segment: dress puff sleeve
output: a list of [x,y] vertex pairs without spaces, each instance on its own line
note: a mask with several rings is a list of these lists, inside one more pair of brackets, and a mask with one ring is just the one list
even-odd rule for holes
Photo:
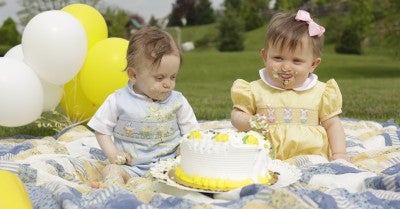
[[322,95],[320,111],[319,115],[320,119],[321,123],[322,122],[335,116],[339,115],[342,111],[342,95],[338,86],[335,80],[331,79],[326,82],[325,89]]
[[238,79],[234,81],[234,82],[231,89],[231,98],[233,103],[233,107],[238,109],[244,112],[252,114],[255,114],[256,111],[255,102],[254,96],[251,90],[251,88],[250,83],[246,81],[241,79]]

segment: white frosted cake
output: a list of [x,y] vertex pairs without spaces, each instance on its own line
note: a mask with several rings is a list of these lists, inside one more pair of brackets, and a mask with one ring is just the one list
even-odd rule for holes
[[268,167],[270,160],[269,151],[271,147],[270,143],[259,133],[252,131],[246,133],[242,132],[231,131],[221,132],[208,130],[210,131],[194,131],[184,136],[181,142],[180,147],[181,160],[175,171],[175,177],[177,182],[187,186],[201,189],[212,190],[225,191],[248,185],[253,183],[270,184],[276,181],[276,177],[269,172]]

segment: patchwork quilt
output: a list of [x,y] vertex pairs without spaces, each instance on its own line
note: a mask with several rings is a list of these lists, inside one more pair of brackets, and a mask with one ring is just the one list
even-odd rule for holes
[[[151,175],[141,178],[133,178],[125,185],[115,185],[105,188],[96,189],[91,187],[91,183],[101,181],[101,170],[107,163],[106,158],[99,147],[92,131],[83,126],[76,126],[62,132],[56,136],[40,138],[21,136],[0,139],[0,169],[11,171],[18,175],[27,189],[32,205],[36,208],[108,208],[112,209],[135,208],[161,209],[166,208],[322,208],[344,208],[348,209],[357,208],[367,209],[400,208],[400,127],[391,120],[384,123],[364,120],[342,119],[346,135],[347,153],[351,158],[351,162],[340,160],[329,162],[321,157],[308,155],[300,156],[286,161],[301,172],[300,178],[288,186],[276,187],[255,184],[223,193],[210,193],[187,190],[166,184]],[[202,130],[213,129],[233,129],[228,119],[219,121],[201,121]]]

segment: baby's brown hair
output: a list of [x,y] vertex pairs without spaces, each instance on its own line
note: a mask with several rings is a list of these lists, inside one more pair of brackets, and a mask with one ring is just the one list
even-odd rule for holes
[[324,36],[310,36],[308,32],[309,23],[302,21],[295,20],[296,14],[293,14],[285,12],[281,12],[274,15],[269,23],[268,28],[266,35],[265,42],[265,46],[266,50],[269,46],[278,46],[282,50],[287,47],[290,51],[294,51],[300,43],[300,47],[305,36],[312,45],[314,57],[320,57],[324,43]]
[[127,53],[127,68],[132,67],[136,69],[143,65],[143,58],[151,62],[152,67],[157,68],[160,64],[162,57],[169,54],[175,54],[180,57],[182,63],[182,57],[178,48],[174,40],[170,34],[165,31],[153,26],[151,27],[146,27],[142,28],[133,34],[129,42]]

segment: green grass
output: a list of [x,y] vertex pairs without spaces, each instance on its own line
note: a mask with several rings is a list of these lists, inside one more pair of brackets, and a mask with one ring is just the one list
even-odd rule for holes
[[[347,55],[340,55],[333,52],[333,46],[325,46],[321,64],[315,72],[321,81],[326,81],[332,77],[337,81],[341,89],[343,97],[343,113],[341,117],[354,118],[384,122],[390,119],[394,119],[396,123],[400,123],[400,60],[396,60],[392,57],[379,55],[382,49],[377,50],[371,49],[365,50],[369,53],[361,56]],[[230,89],[234,80],[240,78],[250,81],[258,79],[258,71],[263,65],[258,50],[263,46],[265,27],[246,33],[245,52],[220,53],[214,48],[197,50],[183,53],[184,61],[178,77],[176,89],[184,93],[191,104],[199,120],[229,119],[232,106],[230,96]],[[38,127],[36,122],[25,126],[14,128],[0,127],[0,137],[23,135],[43,136],[56,134],[60,130],[49,127]],[[208,35],[216,35],[216,24],[198,27],[189,27],[182,29],[182,42],[199,40]],[[46,112],[45,117],[58,117]]]
[[[323,56],[323,61],[319,68],[315,72],[319,77],[321,81],[326,81],[333,77],[338,83],[341,89],[343,96],[343,112],[342,117],[346,117],[371,120],[375,120],[383,122],[391,118],[400,121],[400,101],[398,89],[400,89],[400,61],[393,60],[389,57],[339,55],[332,53],[328,53]],[[193,107],[198,119],[207,120],[229,118],[232,105],[230,98],[230,87],[235,79],[240,78],[250,81],[258,79],[258,70],[263,66],[257,50],[256,52],[249,51],[234,53],[225,53],[201,51],[199,52],[190,52],[184,54],[185,63],[182,67],[178,80],[177,89],[184,93]]]

